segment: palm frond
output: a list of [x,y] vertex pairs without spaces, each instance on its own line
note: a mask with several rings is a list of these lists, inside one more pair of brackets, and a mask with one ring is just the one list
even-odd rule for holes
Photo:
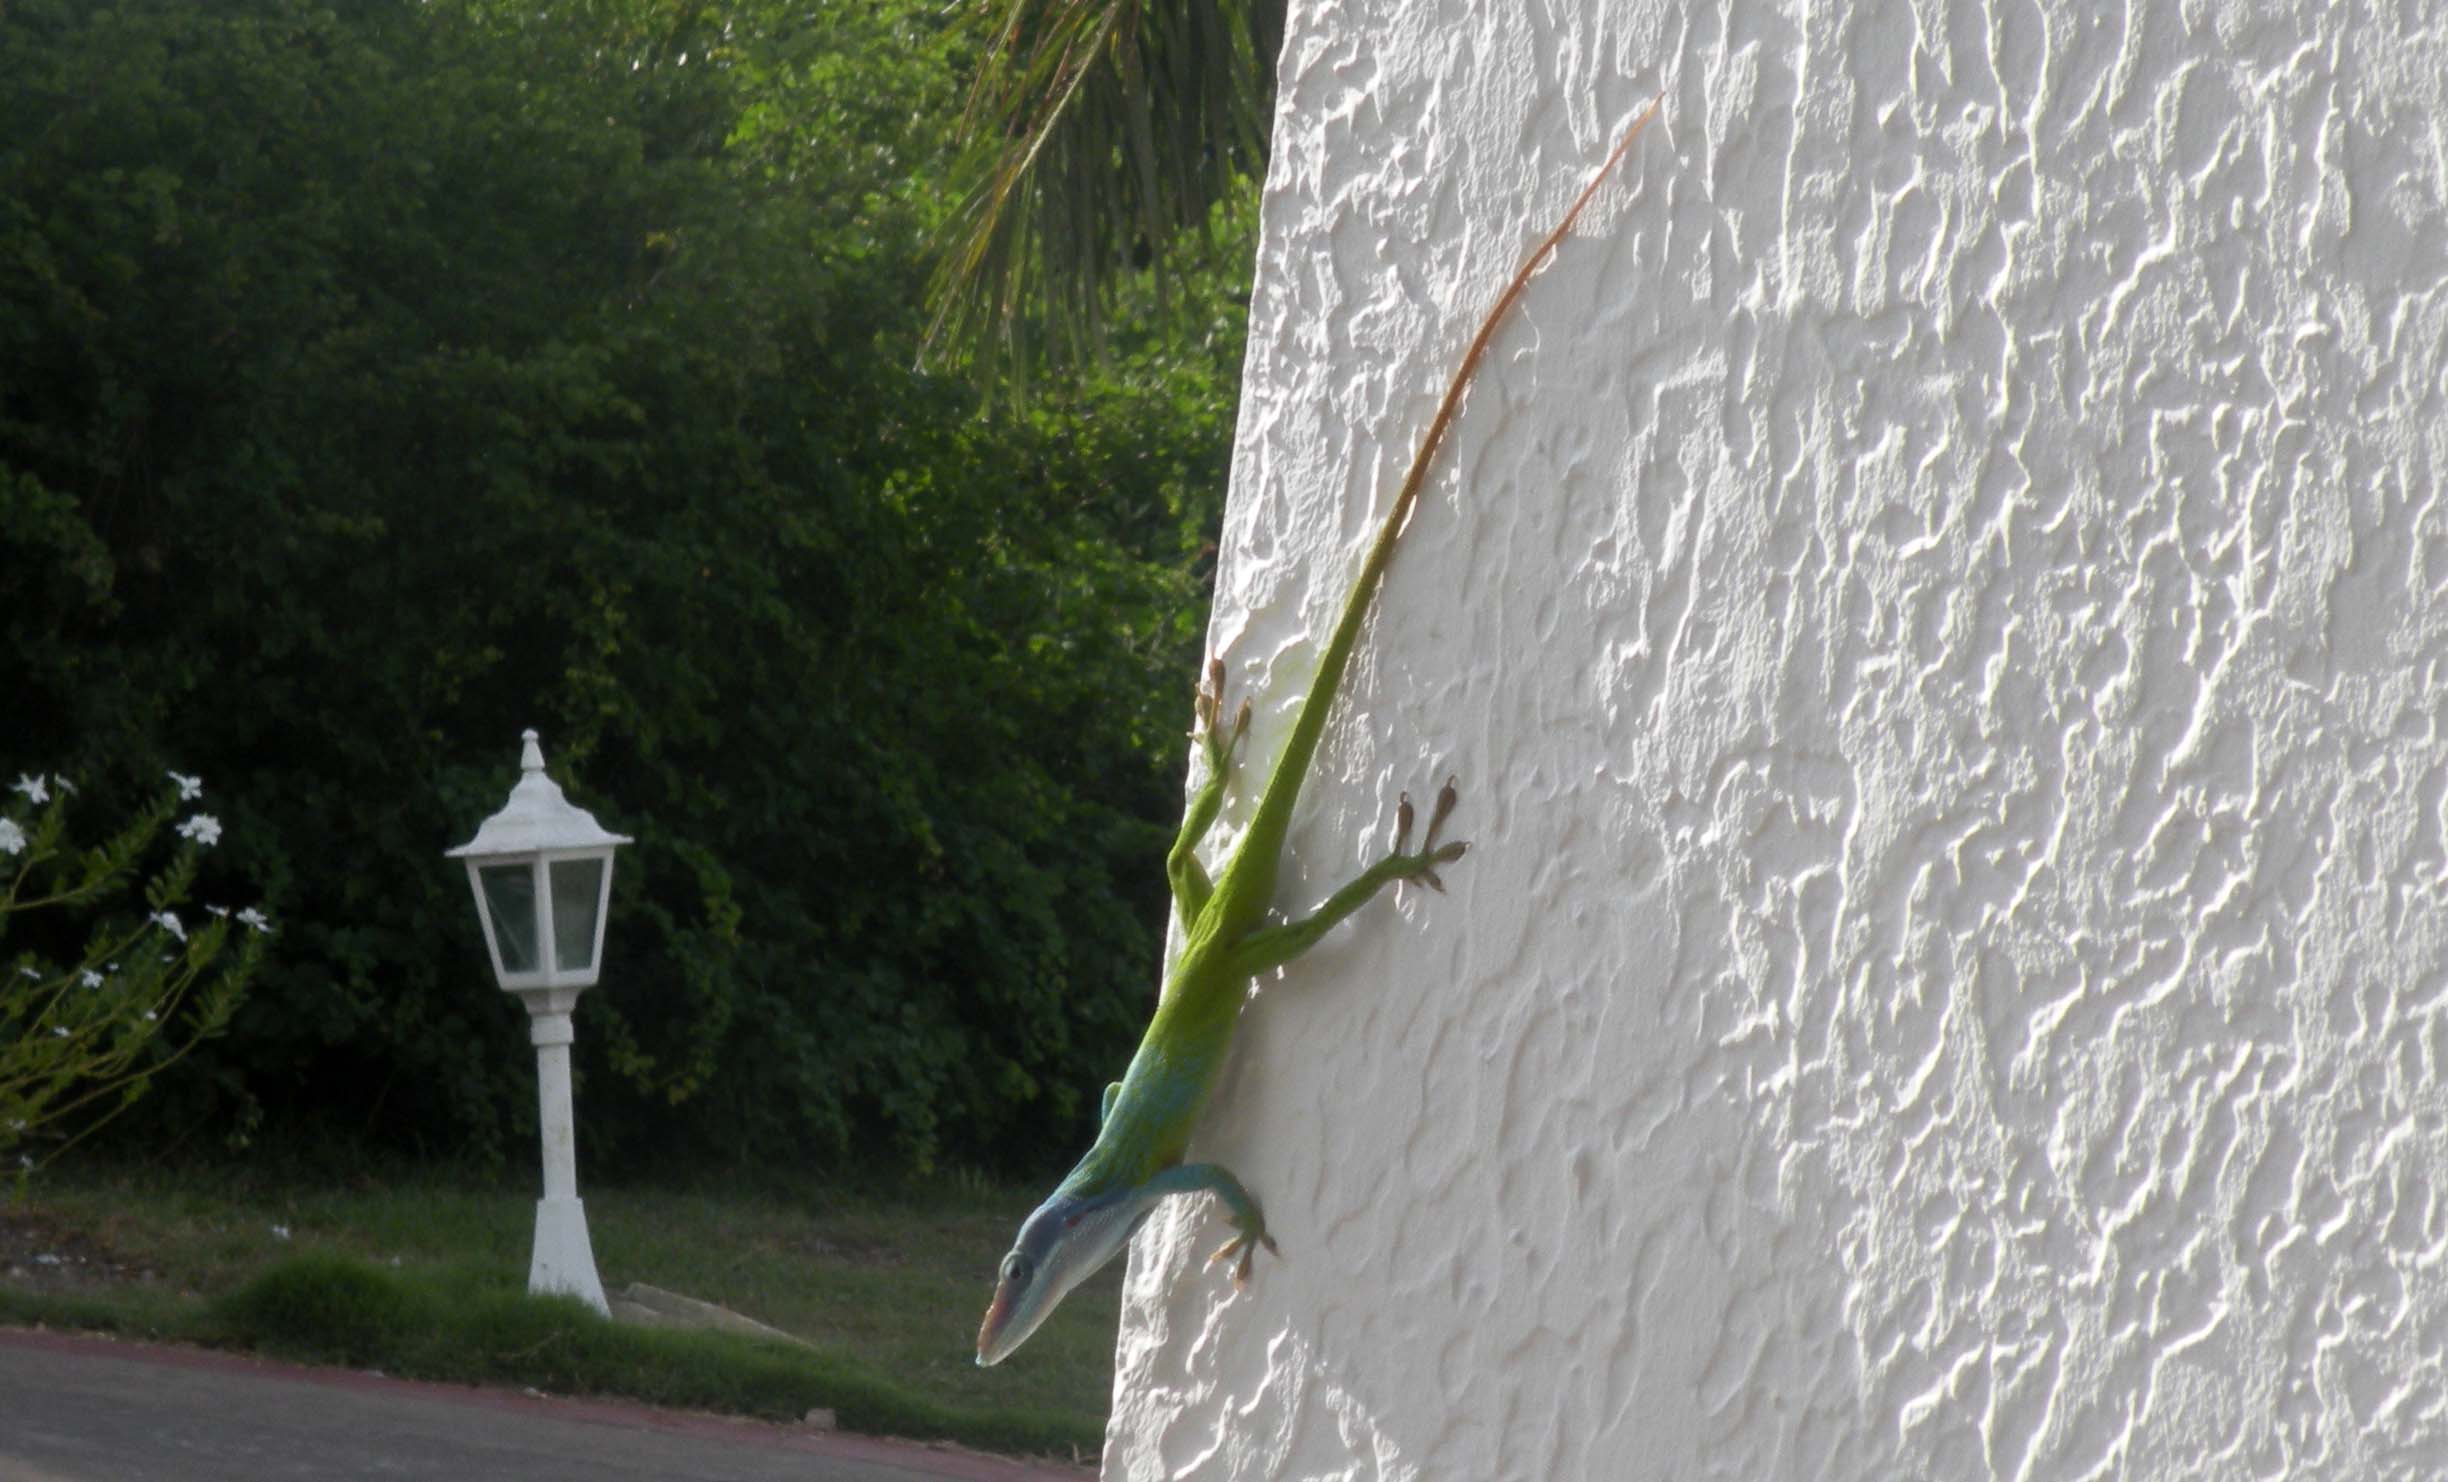
[[1092,357],[1102,342],[1105,309],[1114,283],[1129,271],[1151,269],[1162,293],[1168,255],[1188,234],[1203,231],[1216,208],[1263,176],[1285,0],[1010,0],[972,89],[962,131],[964,200],[947,223],[932,298],[931,353],[968,358],[986,373],[1019,377],[1040,359]]

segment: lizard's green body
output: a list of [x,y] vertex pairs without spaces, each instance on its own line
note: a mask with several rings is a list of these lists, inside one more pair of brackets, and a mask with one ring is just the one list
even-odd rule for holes
[[1452,381],[1346,600],[1248,826],[1221,873],[1211,880],[1195,852],[1219,816],[1249,712],[1244,704],[1228,733],[1224,725],[1221,662],[1214,663],[1198,703],[1200,734],[1211,764],[1168,856],[1167,871],[1184,938],[1154,1015],[1122,1081],[1107,1090],[1100,1130],[1091,1148],[1026,1223],[1006,1260],[978,1344],[979,1363],[997,1362],[1027,1336],[1069,1289],[1118,1251],[1155,1202],[1166,1195],[1205,1190],[1223,1199],[1238,1233],[1217,1259],[1239,1255],[1237,1278],[1246,1279],[1256,1246],[1274,1248],[1257,1201],[1219,1165],[1183,1162],[1191,1136],[1217,1082],[1253,978],[1291,961],[1387,885],[1411,879],[1437,885],[1436,867],[1460,857],[1466,846],[1435,841],[1456,796],[1450,780],[1441,792],[1422,849],[1405,853],[1412,816],[1405,797],[1395,849],[1300,922],[1269,924],[1289,822],[1377,588],[1462,396],[1496,326],[1655,110],[1655,104],[1634,125],[1553,231],[1524,263],[1483,324]]

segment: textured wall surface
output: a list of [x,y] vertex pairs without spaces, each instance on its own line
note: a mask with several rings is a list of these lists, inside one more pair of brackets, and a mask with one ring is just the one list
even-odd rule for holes
[[1285,906],[1305,909],[1386,846],[1396,792],[1463,778],[1452,894],[1382,902],[1258,992],[1201,1145],[1262,1196],[1285,1251],[1243,1292],[1201,1262],[1226,1231],[1206,1201],[1172,1201],[1134,1247],[1106,1468],[1109,1478],[2436,1478],[2448,1474],[2448,914],[2448,23],[2437,6],[1998,3],[1669,5],[1650,0],[1294,0],[1215,630],[1266,756],[1450,367],[1497,286],[1649,96],[1664,114],[1499,342],[1407,538],[1295,827]]

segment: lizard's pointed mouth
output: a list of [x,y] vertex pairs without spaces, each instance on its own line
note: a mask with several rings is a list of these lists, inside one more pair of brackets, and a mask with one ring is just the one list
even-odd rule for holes
[[976,1363],[982,1367],[994,1365],[1007,1355],[1012,1345],[1002,1342],[1016,1303],[1016,1291],[1012,1283],[999,1283],[985,1315],[977,1340]]

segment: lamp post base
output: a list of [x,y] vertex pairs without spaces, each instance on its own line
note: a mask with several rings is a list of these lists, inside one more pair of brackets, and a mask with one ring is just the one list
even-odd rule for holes
[[582,1201],[575,1197],[546,1197],[537,1202],[529,1285],[530,1295],[563,1294],[575,1296],[598,1312],[609,1316],[609,1308],[595,1266]]

